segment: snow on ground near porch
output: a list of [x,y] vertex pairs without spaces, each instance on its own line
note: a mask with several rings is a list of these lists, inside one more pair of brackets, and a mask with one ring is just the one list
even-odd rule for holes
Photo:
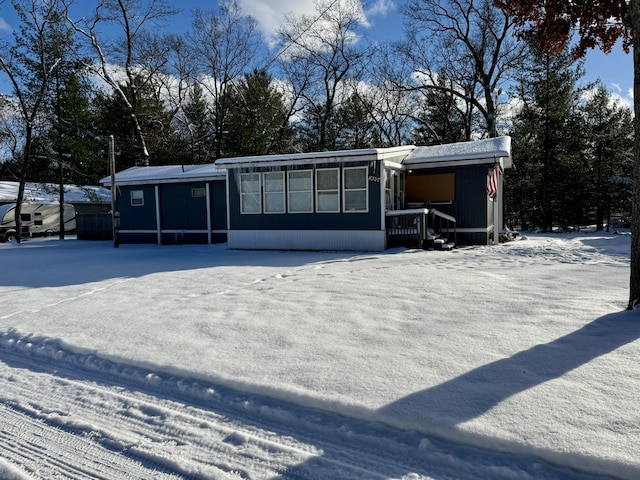
[[0,338],[22,339],[36,346],[54,342],[63,350],[208,382],[284,401],[429,434],[455,442],[506,452],[533,454],[553,463],[623,478],[640,478],[640,311],[624,312],[628,293],[629,234],[537,234],[500,246],[462,248],[449,252],[396,249],[380,253],[230,251],[225,245],[203,246],[123,245],[115,250],[109,242],[30,240],[20,245],[0,244]]

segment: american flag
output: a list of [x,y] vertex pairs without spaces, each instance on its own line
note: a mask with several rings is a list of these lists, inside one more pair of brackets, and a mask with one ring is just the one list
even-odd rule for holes
[[489,180],[487,189],[487,193],[490,198],[493,199],[495,198],[498,190],[499,172],[499,167],[497,164],[490,173]]

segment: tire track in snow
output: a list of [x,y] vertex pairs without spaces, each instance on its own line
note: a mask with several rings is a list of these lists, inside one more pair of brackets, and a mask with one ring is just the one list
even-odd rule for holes
[[0,343],[0,450],[8,453],[8,458],[36,479],[60,478],[114,478],[301,479],[322,478],[345,479],[449,479],[510,478],[585,479],[594,477],[556,468],[531,457],[482,451],[426,437],[416,432],[403,432],[375,424],[184,379],[62,350],[56,342],[17,337],[16,333],[7,333]]

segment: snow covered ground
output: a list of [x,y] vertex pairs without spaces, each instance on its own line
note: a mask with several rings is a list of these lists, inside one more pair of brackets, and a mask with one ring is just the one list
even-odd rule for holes
[[501,246],[462,248],[449,252],[396,249],[382,253],[230,251],[225,245],[187,246],[123,245],[115,250],[110,242],[41,239],[0,246],[0,478],[130,478],[371,479],[535,479],[640,478],[640,311],[626,312],[630,235],[590,233],[535,235]]
[[[65,202],[75,203],[94,202],[110,203],[111,199],[111,191],[105,187],[95,186],[87,186],[65,185]],[[48,184],[28,182],[25,186],[24,199],[25,202],[59,202],[59,186],[54,184]],[[5,202],[7,203],[16,202],[18,194],[19,182],[0,181],[0,202]]]

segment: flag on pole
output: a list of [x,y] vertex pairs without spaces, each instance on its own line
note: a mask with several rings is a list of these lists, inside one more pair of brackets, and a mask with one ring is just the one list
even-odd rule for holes
[[490,198],[493,199],[495,198],[498,190],[499,175],[500,171],[497,163],[494,168],[490,173],[488,185],[487,189],[487,193]]

